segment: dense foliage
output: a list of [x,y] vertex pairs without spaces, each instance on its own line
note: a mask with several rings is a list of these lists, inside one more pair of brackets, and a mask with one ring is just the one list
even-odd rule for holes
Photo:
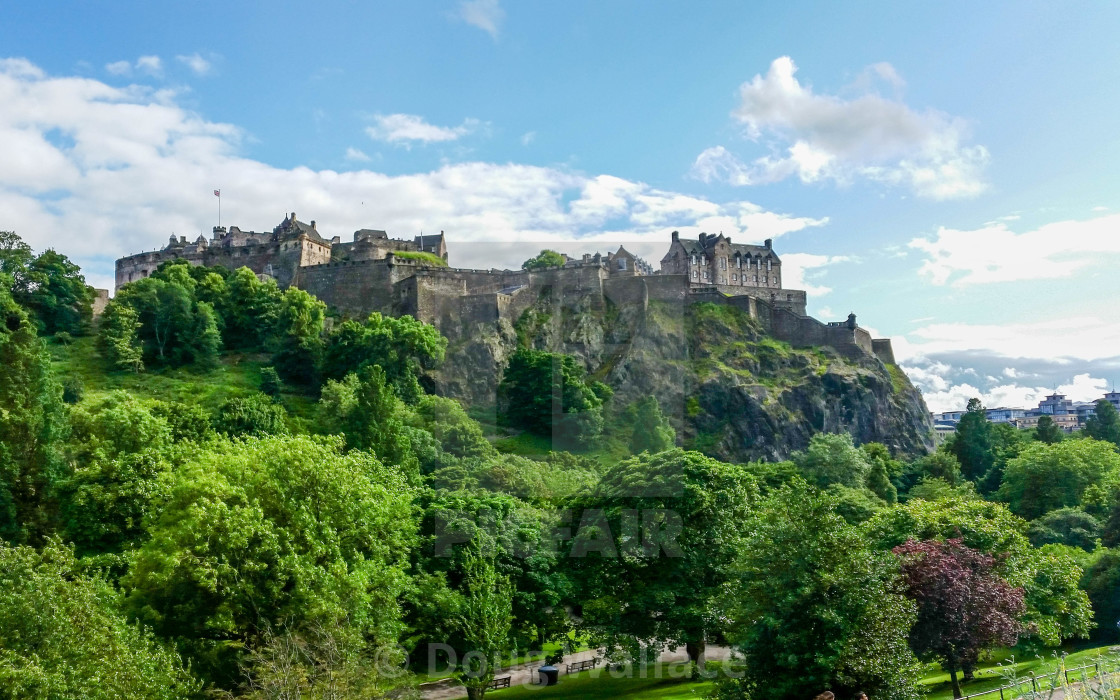
[[[496,664],[532,649],[588,643],[619,659],[683,645],[697,676],[708,645],[736,645],[747,657],[745,678],[719,684],[720,697],[791,698],[863,690],[876,698],[915,698],[916,654],[970,676],[979,649],[1010,643],[1023,655],[1091,634],[1115,641],[1120,607],[1120,463],[1117,415],[1105,401],[1083,433],[1071,436],[1044,422],[1033,432],[988,422],[978,400],[946,443],[932,454],[906,460],[881,443],[856,444],[849,435],[815,434],[788,461],[727,464],[683,447],[704,445],[649,395],[614,406],[610,387],[592,380],[576,357],[541,350],[524,325],[517,330],[518,349],[505,363],[495,405],[469,406],[432,394],[448,344],[435,328],[410,317],[338,318],[313,296],[242,268],[233,272],[172,261],[121,290],[91,327],[89,290],[75,265],[51,250],[37,256],[17,236],[0,234],[0,697],[372,697],[409,694],[431,658],[481,696]],[[545,253],[526,267],[559,264]],[[995,617],[975,620],[980,601]]]

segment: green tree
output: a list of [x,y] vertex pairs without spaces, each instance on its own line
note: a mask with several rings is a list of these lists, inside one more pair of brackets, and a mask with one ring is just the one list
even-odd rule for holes
[[61,388],[52,377],[50,357],[26,311],[15,303],[9,292],[11,277],[0,273],[0,538],[13,542],[37,542],[49,531],[54,513],[54,505],[49,496],[51,483],[60,465],[59,448],[67,427]]
[[791,459],[809,483],[823,489],[832,484],[838,484],[851,488],[863,488],[866,484],[870,469],[865,453],[854,446],[851,435],[818,433],[811,438],[809,446],[803,451],[795,453]]
[[561,446],[584,446],[600,434],[603,427],[602,400],[586,382],[586,372],[573,356],[521,348],[511,356],[499,386],[499,396],[504,405],[503,416],[507,423],[543,437],[548,437]]
[[[468,650],[466,639],[459,634],[448,637],[445,620],[455,615],[462,594],[450,585],[466,580],[471,556],[480,555],[492,561],[499,575],[508,578],[511,584],[513,618],[510,638],[518,648],[539,648],[549,640],[566,638],[570,620],[563,604],[570,596],[570,583],[561,564],[560,553],[550,534],[560,524],[558,515],[550,509],[537,508],[512,496],[477,490],[428,491],[421,500],[423,514],[421,522],[422,546],[417,549],[417,577],[428,577],[428,585],[413,592],[409,603],[409,621],[414,626],[412,647],[426,641],[451,644],[461,656]],[[442,593],[431,593],[433,588],[442,589]]]
[[217,316],[210,304],[197,301],[194,296],[195,282],[182,265],[168,267],[163,275],[145,278],[125,285],[118,293],[113,303],[129,306],[136,310],[139,321],[138,335],[143,344],[145,359],[175,366],[194,363],[205,367],[215,363],[220,345],[220,335]]
[[558,252],[548,249],[544,249],[536,256],[525,261],[522,266],[522,269],[529,270],[535,270],[553,267],[559,267],[564,265],[565,261],[565,257]]
[[136,310],[131,306],[114,302],[110,302],[101,319],[98,337],[100,352],[106,359],[112,369],[137,373],[143,370],[143,349],[139,340],[139,316]]
[[910,540],[944,540],[960,538],[965,546],[997,557],[999,575],[1013,586],[1024,588],[1027,609],[1022,622],[1030,633],[1029,643],[1053,647],[1070,638],[1086,636],[1091,626],[1092,612],[1085,593],[1077,587],[1083,571],[1066,548],[1033,548],[1027,538],[1028,523],[1010,512],[1005,505],[972,498],[957,498],[942,501],[911,500],[900,506],[880,512],[862,527],[874,549],[887,551]]
[[275,367],[267,366],[261,368],[261,373],[260,392],[271,397],[275,400],[279,400],[283,385]]
[[29,262],[27,269],[27,288],[13,290],[17,300],[34,313],[43,334],[51,335],[60,332],[67,332],[73,335],[84,333],[92,318],[93,288],[86,284],[79,267],[63,255],[49,248]]
[[479,423],[471,418],[459,403],[453,399],[429,395],[424,395],[416,405],[416,414],[419,419],[418,426],[429,432],[438,442],[442,449],[459,458],[489,457],[497,454],[492,444],[487,440]]
[[26,289],[28,285],[27,281],[27,274],[30,263],[34,256],[31,247],[22,240],[14,231],[0,231],[0,274],[4,274],[9,276],[8,284],[15,289]]
[[279,375],[287,381],[307,386],[317,384],[324,346],[323,335],[326,305],[303,290],[292,287],[285,291],[279,308],[275,331],[273,362]]
[[860,449],[870,466],[866,481],[866,487],[887,504],[892,505],[898,501],[898,491],[891,479],[900,476],[903,468],[901,462],[891,458],[888,448],[880,443],[872,442],[861,445]]
[[1093,439],[1109,442],[1120,448],[1120,414],[1115,407],[1106,399],[1102,399],[1096,402],[1094,415],[1090,416],[1086,422],[1084,432]]
[[326,350],[325,373],[327,377],[339,379],[368,365],[378,365],[383,369],[389,382],[401,398],[414,404],[422,394],[418,381],[423,370],[436,368],[444,359],[447,341],[434,327],[407,315],[395,318],[373,313],[362,323],[351,321],[343,322],[329,337]]
[[1065,507],[1079,506],[1089,489],[1104,489],[1120,480],[1120,455],[1110,443],[1093,440],[1076,439],[1053,444],[1034,442],[1008,463],[1003,475],[1003,482],[998,493],[1000,498],[1008,503],[1012,511],[1031,521],[1050,511]]
[[266,630],[316,623],[361,634],[374,649],[395,645],[402,628],[398,601],[407,586],[405,570],[416,532],[411,513],[412,492],[400,473],[362,452],[343,453],[341,441],[291,436],[214,443],[196,452],[171,475],[166,503],[149,524],[149,537],[138,550],[122,583],[130,612],[162,636],[174,640],[208,678],[227,688],[237,680],[245,650],[261,647]]
[[994,463],[993,447],[991,436],[991,424],[987,419],[985,410],[978,398],[969,399],[966,412],[958,423],[955,435],[949,448],[960,464],[964,478],[974,482],[982,479],[991,469]]
[[1064,432],[1056,425],[1051,417],[1047,415],[1043,415],[1039,419],[1034,434],[1034,439],[1049,444],[1053,444],[1061,441],[1064,437]]
[[473,555],[468,558],[466,566],[466,594],[462,597],[461,610],[455,621],[464,638],[468,651],[461,666],[459,678],[467,689],[470,700],[483,700],[503,653],[508,647],[511,627],[513,590],[508,578],[499,576],[492,561]]
[[1101,524],[1095,517],[1078,509],[1067,507],[1052,511],[1031,523],[1028,532],[1028,537],[1034,546],[1039,547],[1049,544],[1060,544],[1083,549],[1087,552],[1093,551],[1101,531]]
[[166,420],[154,413],[150,405],[123,391],[81,403],[71,411],[72,432],[66,470],[55,487],[58,496],[62,529],[67,539],[75,544],[79,555],[118,553],[142,539],[144,534],[144,523],[163,494],[163,478],[172,468],[167,453],[172,443],[172,432]]
[[230,436],[253,435],[259,436],[283,434],[287,432],[286,410],[263,393],[256,393],[245,397],[237,397],[226,400],[220,407],[214,419],[214,430]]
[[653,454],[645,453],[621,462],[606,473],[590,495],[577,500],[579,530],[571,543],[569,563],[583,608],[582,625],[610,648],[635,653],[639,645],[658,647],[685,645],[695,675],[708,640],[724,630],[719,602],[725,595],[735,559],[745,545],[747,515],[758,492],[756,481],[737,465],[726,464],[697,453],[677,449]]
[[763,501],[743,526],[746,537],[739,548],[738,578],[727,597],[734,628],[729,637],[745,652],[746,676],[738,685],[752,697],[801,700],[828,688],[843,696],[862,690],[877,698],[917,699],[918,665],[907,643],[907,634],[915,619],[915,606],[896,592],[897,568],[889,553],[872,551],[856,528],[847,524],[834,511],[830,498],[801,484],[781,488]]
[[1096,640],[1113,642],[1120,641],[1120,550],[1100,548],[1090,556],[1079,586],[1085,590],[1091,602],[1097,624],[1092,635]]
[[39,551],[26,546],[10,547],[0,541],[0,696],[7,698],[64,698],[170,700],[197,696],[201,689],[177,656],[153,639],[149,631],[129,623],[120,611],[117,594],[106,581],[83,574],[72,551],[52,540]]
[[226,280],[228,299],[224,318],[225,322],[223,339],[227,347],[239,349],[264,349],[275,327],[281,303],[282,295],[274,280],[260,281],[250,268],[243,267],[238,269]]
[[632,431],[629,446],[631,454],[638,454],[642,452],[655,453],[670,449],[675,445],[676,433],[672,426],[662,412],[656,397],[648,396],[632,404],[629,410],[629,416],[632,426]]

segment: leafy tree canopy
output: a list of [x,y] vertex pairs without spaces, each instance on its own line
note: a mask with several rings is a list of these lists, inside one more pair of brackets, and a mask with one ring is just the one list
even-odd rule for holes
[[949,673],[954,697],[962,697],[956,673],[964,666],[976,664],[982,650],[995,646],[1013,646],[1017,641],[1022,628],[1019,620],[1025,610],[1022,590],[1015,588],[998,576],[994,558],[964,546],[959,539],[909,541],[892,550],[901,563],[903,585],[907,596],[917,604],[918,619],[910,630],[910,645],[920,659],[938,659]]
[[13,698],[63,698],[171,700],[194,696],[201,690],[176,655],[152,638],[149,632],[128,622],[119,609],[117,594],[105,581],[82,574],[72,551],[52,540],[40,550],[24,547],[13,547],[0,543],[0,695]]
[[628,417],[632,426],[629,448],[632,454],[646,452],[655,453],[670,449],[674,446],[676,439],[676,432],[662,412],[656,397],[648,396],[634,403],[628,410]]
[[1033,442],[1015,458],[1009,461],[1003,475],[1003,482],[998,493],[1000,498],[1007,501],[1012,511],[1028,519],[1035,519],[1052,510],[1080,505],[1089,489],[1103,489],[1113,485],[1120,479],[1120,456],[1112,444],[1096,440],[1076,439],[1052,444]]
[[586,371],[573,356],[521,348],[512,355],[499,385],[499,394],[505,405],[503,414],[508,424],[551,439],[560,446],[581,446],[587,444],[601,433],[603,428],[602,406],[603,401],[586,381]]
[[264,630],[318,621],[327,626],[358,630],[376,647],[394,644],[401,629],[398,600],[406,587],[405,567],[414,541],[414,526],[410,514],[412,492],[398,471],[381,465],[367,452],[342,453],[340,441],[300,437],[272,437],[211,444],[173,472],[166,504],[149,525],[149,538],[138,550],[123,582],[130,612],[163,636],[177,640],[205,675],[226,685],[236,679],[242,651],[259,643]]
[[1115,406],[1105,399],[1101,399],[1095,404],[1094,415],[1088,418],[1084,431],[1088,436],[1097,440],[1106,441],[1120,448],[1120,415]]
[[697,453],[675,449],[651,455],[647,453],[625,460],[606,472],[591,495],[577,500],[578,532],[571,545],[569,562],[583,602],[583,625],[613,648],[634,652],[639,644],[662,646],[686,645],[691,660],[696,663],[709,637],[722,629],[719,600],[724,596],[736,556],[742,551],[751,504],[758,496],[757,483],[740,466],[723,463]]
[[525,261],[521,269],[532,270],[563,266],[565,259],[560,253],[549,249],[544,249],[536,256]]
[[58,446],[67,429],[66,415],[62,399],[62,390],[52,377],[49,355],[26,311],[15,302],[10,293],[11,276],[0,274],[0,538],[12,542],[37,541],[49,531],[55,505],[49,499],[50,484],[60,465]]
[[395,318],[373,313],[362,323],[346,320],[328,338],[324,373],[328,378],[340,379],[367,366],[376,365],[381,367],[391,385],[402,399],[414,404],[421,395],[418,379],[422,370],[436,367],[444,358],[447,341],[434,327],[409,316]]
[[727,606],[735,628],[728,637],[737,643],[746,655],[746,676],[740,686],[754,697],[803,700],[829,688],[843,698],[861,690],[876,698],[917,699],[917,663],[907,644],[907,632],[916,618],[913,604],[895,592],[896,566],[888,553],[871,551],[859,531],[836,514],[828,495],[800,484],[783,487],[766,498],[743,525],[746,536],[741,545],[737,579]]

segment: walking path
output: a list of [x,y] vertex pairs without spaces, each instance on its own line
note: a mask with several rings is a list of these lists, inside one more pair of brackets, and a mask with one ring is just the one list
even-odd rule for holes
[[[451,700],[467,696],[465,688],[452,679],[445,679],[420,685],[425,700]],[[536,669],[545,664],[543,660],[515,665],[496,672],[496,677],[511,676],[511,686],[531,684],[537,681]],[[557,664],[561,676],[565,675],[564,671],[566,664],[594,659],[603,650],[587,650],[566,655],[561,663]],[[662,663],[686,662],[688,657],[684,646],[661,653],[657,660]],[[726,661],[730,659],[730,647],[708,646],[705,652],[704,659],[708,661]]]

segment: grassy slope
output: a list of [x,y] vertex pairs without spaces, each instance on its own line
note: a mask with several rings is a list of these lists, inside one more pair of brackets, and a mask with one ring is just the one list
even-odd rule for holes
[[[140,373],[122,372],[108,372],[96,350],[94,337],[76,338],[73,344],[64,346],[51,343],[49,347],[54,361],[55,376],[62,380],[78,379],[87,396],[115,390],[126,390],[140,397],[199,404],[212,413],[227,399],[251,394],[259,390],[261,367],[270,364],[268,355],[233,353],[223,354],[218,366],[212,370],[204,372],[189,368],[165,369],[151,368]],[[282,396],[283,405],[293,416],[302,421],[315,420],[317,403],[314,398],[297,392],[285,391]]]
[[[603,668],[570,676],[561,675],[559,685],[549,688],[541,688],[537,686],[517,687],[508,690],[492,691],[487,695],[506,700],[535,697],[555,699],[608,698],[626,698],[630,700],[672,700],[704,697],[716,686],[714,681],[691,682],[685,679],[668,677],[670,672],[662,665],[661,672],[651,671],[646,678],[630,677],[615,677]],[[1033,672],[1037,677],[1057,668],[1058,661],[1053,652],[1044,657],[1014,661],[1008,651],[993,654],[991,659],[981,663],[976,680],[961,687],[966,695],[991,690],[1008,683],[1005,675],[1013,670],[1020,679]],[[952,695],[947,674],[936,664],[928,664],[921,684],[928,700],[948,700]],[[1116,654],[1108,655],[1109,646],[1083,648],[1076,650],[1073,646],[1063,649],[1069,653],[1065,663],[1065,668],[1073,668],[1107,658],[1110,668],[1117,663]]]
[[406,259],[414,260],[422,264],[439,267],[447,267],[448,263],[440,257],[434,254],[428,252],[414,251],[398,251],[394,253],[396,257]]

